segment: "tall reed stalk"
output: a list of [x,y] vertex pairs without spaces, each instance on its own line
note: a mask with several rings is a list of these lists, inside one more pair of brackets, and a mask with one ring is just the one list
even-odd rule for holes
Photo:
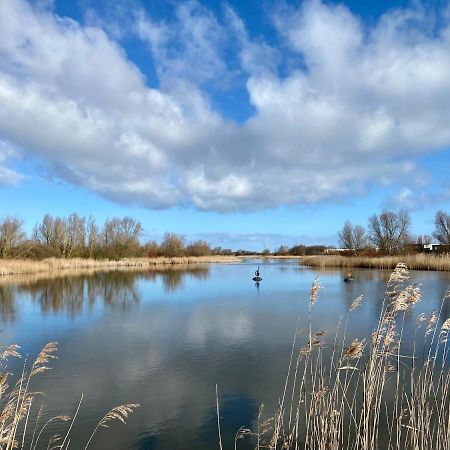
[[450,271],[450,254],[440,254],[436,255],[430,254],[410,254],[412,255],[394,256],[382,256],[376,257],[354,256],[326,255],[311,256],[303,257],[301,261],[302,265],[325,268],[326,267],[334,267],[351,268],[355,267],[366,268],[386,269],[393,270],[399,262],[405,263],[410,270],[422,270],[445,271]]
[[[51,360],[56,359],[57,343],[47,343],[28,370],[25,364],[18,379],[13,385],[8,384],[12,375],[7,371],[7,363],[10,358],[20,358],[18,345],[13,345],[0,349],[0,450],[25,449],[34,450],[41,449],[68,450],[72,444],[70,436],[73,424],[80,409],[83,397],[81,396],[78,406],[73,417],[62,415],[50,418],[43,422],[44,414],[43,406],[39,409],[36,415],[32,414],[32,410],[42,393],[33,391],[32,386],[35,377],[49,369],[48,364]],[[100,427],[108,427],[111,421],[119,421],[125,423],[130,413],[140,406],[137,404],[127,404],[113,408],[101,419],[86,442],[84,449],[88,448],[95,434]],[[45,432],[50,424],[55,421],[68,422],[63,436],[53,435],[46,441],[44,441]]]
[[255,433],[248,430],[247,436],[253,436],[256,449],[268,448],[273,450],[282,449],[346,450],[403,449],[426,450],[450,448],[450,397],[449,346],[450,318],[441,318],[446,302],[450,301],[450,291],[444,298],[440,310],[427,316],[419,315],[414,334],[416,340],[422,332],[424,339],[422,351],[417,352],[416,342],[405,344],[405,317],[421,298],[419,286],[409,283],[409,273],[405,264],[399,263],[389,279],[377,325],[369,337],[347,341],[347,323],[354,310],[361,306],[362,296],[356,299],[340,322],[330,345],[325,343],[323,331],[314,331],[311,313],[318,298],[320,286],[316,278],[313,283],[309,303],[308,334],[303,344],[298,344],[298,325],[294,335],[293,348],[282,396],[274,416],[262,421],[260,412]]

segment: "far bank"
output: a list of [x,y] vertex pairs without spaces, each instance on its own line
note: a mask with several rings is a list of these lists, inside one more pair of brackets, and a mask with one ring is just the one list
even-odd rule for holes
[[37,261],[25,259],[4,259],[0,260],[0,276],[60,271],[76,269],[91,269],[100,270],[123,269],[135,268],[140,269],[148,269],[165,267],[176,265],[207,264],[214,263],[232,263],[241,261],[238,257],[232,256],[218,256],[180,257],[131,258],[126,258],[118,260],[101,260],[85,258],[50,258]]
[[398,263],[402,262],[406,264],[409,269],[416,270],[450,271],[450,255],[446,254],[439,255],[425,254],[414,254],[410,255],[388,256],[373,257],[353,256],[328,255],[312,256],[302,257],[301,264],[312,267],[358,268],[394,269]]

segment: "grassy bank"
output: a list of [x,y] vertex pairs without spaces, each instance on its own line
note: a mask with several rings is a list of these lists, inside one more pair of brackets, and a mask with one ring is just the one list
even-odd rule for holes
[[39,261],[14,259],[8,260],[9,259],[0,260],[0,276],[20,274],[28,274],[77,269],[106,270],[112,270],[132,268],[143,269],[161,268],[162,266],[217,263],[227,263],[238,262],[239,258],[232,256],[206,256],[202,257],[178,257],[168,258],[164,257],[150,258],[129,258],[118,260],[102,260],[78,258],[50,258]]
[[347,257],[336,255],[327,255],[304,257],[302,260],[302,264],[313,267],[319,267],[366,268],[386,269],[393,270],[399,262],[404,262],[411,270],[423,270],[450,271],[450,255],[437,255],[415,254],[413,255],[373,257]]

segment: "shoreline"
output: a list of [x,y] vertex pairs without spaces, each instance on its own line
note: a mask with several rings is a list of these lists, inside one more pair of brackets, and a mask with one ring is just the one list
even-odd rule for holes
[[247,259],[299,259],[299,260],[304,258],[304,256],[292,255],[260,255],[257,254],[253,255],[239,255],[238,258]]
[[350,256],[330,255],[308,256],[302,258],[301,265],[320,268],[367,268],[393,270],[399,262],[405,263],[410,270],[441,271],[450,271],[450,255],[445,254],[441,255],[415,254],[415,255],[384,256],[376,257]]
[[51,273],[59,271],[80,270],[92,270],[99,271],[106,270],[143,269],[149,269],[165,267],[176,265],[208,264],[219,263],[235,263],[240,261],[240,258],[233,256],[203,256],[201,257],[184,257],[126,258],[118,260],[99,260],[84,258],[72,258],[68,259],[60,258],[50,258],[37,261],[33,260],[15,259],[10,259],[0,260],[0,278],[16,275],[32,274],[39,273]]

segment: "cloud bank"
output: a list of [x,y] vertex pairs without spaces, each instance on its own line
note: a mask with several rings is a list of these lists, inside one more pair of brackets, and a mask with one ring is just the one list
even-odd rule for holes
[[[416,176],[415,157],[450,147],[450,21],[444,14],[438,22],[419,7],[395,10],[386,14],[370,27],[343,6],[326,4],[315,0],[304,1],[298,8],[280,7],[269,17],[278,33],[279,47],[271,46],[260,37],[252,39],[242,19],[226,4],[220,17],[197,2],[187,1],[174,6],[174,16],[162,21],[137,8],[128,31],[145,44],[159,83],[151,87],[141,69],[128,57],[118,32],[112,33],[98,20],[81,24],[69,18],[57,16],[50,6],[34,6],[24,0],[1,0],[0,5],[0,140],[43,162],[52,175],[116,201],[160,209],[184,204],[201,210],[228,211],[263,209],[285,204],[304,204],[332,201],[365,192],[372,184],[388,184]],[[244,123],[228,119],[215,104],[215,95],[243,86],[254,112]],[[8,165],[8,158],[0,148],[0,184],[16,183],[21,176]]]

